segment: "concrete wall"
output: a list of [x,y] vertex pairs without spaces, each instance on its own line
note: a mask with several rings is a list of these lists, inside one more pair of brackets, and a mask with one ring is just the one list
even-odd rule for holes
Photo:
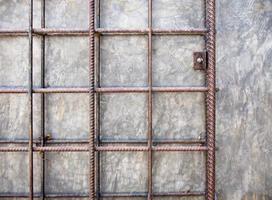
[[[217,191],[219,200],[266,200],[272,198],[271,150],[272,72],[271,64],[272,48],[272,0],[219,0],[217,5],[217,82],[220,89],[217,95]],[[168,36],[155,36],[153,40],[153,85],[158,86],[204,86],[204,73],[192,70],[192,52],[204,50],[204,39],[200,37]],[[106,36],[101,39],[101,86],[147,86],[147,38],[143,36],[110,37]],[[161,139],[169,138],[186,139],[194,139],[205,136],[205,124],[204,95],[196,94],[155,94],[153,122],[154,138]],[[47,37],[46,42],[46,86],[88,86],[88,37]],[[101,133],[103,139],[146,139],[147,125],[147,96],[143,94],[108,94],[101,96]],[[204,165],[205,155],[200,153],[154,153],[154,192],[190,190],[203,190],[205,185]],[[46,132],[54,139],[88,139],[88,94],[47,94],[46,99]],[[143,153],[101,153],[101,190],[105,192],[147,192],[147,155]],[[88,153],[46,153],[46,193],[86,193],[88,184]],[[153,0],[153,27],[158,28],[204,28],[204,0]],[[0,37],[0,86],[26,86],[28,65],[28,37]],[[106,28],[145,28],[147,24],[147,0],[101,0],[101,11],[100,26]],[[0,139],[27,139],[27,118],[28,114],[27,95],[0,95]],[[46,0],[46,28],[88,28],[88,0]],[[28,193],[28,164],[27,153],[0,153],[0,193]],[[0,0],[0,29],[12,28],[28,29],[27,0]],[[36,86],[40,85],[40,37],[34,37],[34,81]],[[34,134],[37,139],[40,133],[40,95],[34,95]],[[40,192],[40,154],[34,154],[34,192]],[[40,27],[40,0],[34,0],[34,27]],[[204,199],[202,198],[181,198],[185,199]]]

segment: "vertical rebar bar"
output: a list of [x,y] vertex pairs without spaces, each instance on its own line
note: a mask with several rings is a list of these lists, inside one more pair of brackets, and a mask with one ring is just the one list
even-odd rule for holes
[[89,166],[90,164],[89,173],[89,198],[90,200],[94,200],[95,198],[95,140],[94,142],[95,136],[95,93],[94,86],[95,64],[95,51],[94,53],[95,47],[95,0],[89,0],[89,85],[90,89],[89,94],[89,129],[90,133],[89,144]]
[[29,42],[28,61],[29,66],[28,75],[28,94],[29,114],[29,148],[28,152],[29,160],[29,199],[32,200],[33,198],[33,95],[32,91],[33,85],[33,37],[32,33],[33,29],[33,0],[29,0],[29,28],[28,32]]
[[[96,81],[96,87],[99,88],[100,86],[101,77],[100,76],[100,51],[101,35],[99,35],[98,34],[96,44],[97,42],[97,46],[95,51],[96,55],[95,61],[96,61],[95,65],[96,69],[95,73]],[[96,145],[99,146],[101,141],[100,140],[100,101],[101,95],[98,93],[96,93],[96,104],[95,102],[96,108]],[[101,154],[98,150],[96,153],[96,199],[99,200],[100,198],[100,170],[101,162],[100,158]],[[95,20],[95,27],[100,27],[100,0],[99,0],[96,2],[95,9]]]
[[207,157],[207,200],[214,200],[215,196],[215,120],[216,90],[216,72],[215,68],[216,62],[216,41],[215,43],[216,35],[215,24],[216,20],[215,0],[207,0],[207,26],[208,30],[206,47],[207,45],[208,59],[207,80],[207,84],[208,90],[206,96],[207,118],[207,122],[206,126],[207,132],[207,144],[208,148]]
[[[43,93],[41,93],[41,130],[41,136],[40,134],[41,140],[41,146],[44,146],[45,144],[45,94]],[[41,37],[41,88],[44,88],[45,86],[45,79],[44,81],[45,73],[45,37],[43,34]],[[45,152],[41,152],[41,199],[44,200],[45,194],[45,161],[46,155],[45,157]],[[45,0],[41,0],[41,28],[45,28]]]
[[152,104],[152,0],[148,0],[148,149],[149,147],[148,156],[148,200],[152,200],[152,153],[152,142],[153,144],[152,137],[152,133],[153,129],[152,124],[152,109],[153,111]]

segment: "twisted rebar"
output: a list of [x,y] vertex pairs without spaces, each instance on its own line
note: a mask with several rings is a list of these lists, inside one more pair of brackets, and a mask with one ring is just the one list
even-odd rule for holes
[[207,112],[207,144],[208,148],[207,159],[207,200],[214,200],[215,192],[215,108],[216,96],[215,98],[216,92],[216,72],[215,67],[216,63],[216,45],[215,41],[216,37],[215,24],[216,21],[215,16],[216,11],[215,10],[215,0],[207,0],[207,24],[208,28],[207,41],[208,63],[207,78],[207,84],[208,90],[206,98]]
[[95,5],[94,0],[90,0],[89,3],[89,82],[90,86],[89,99],[89,127],[90,131],[89,146],[89,160],[90,164],[89,175],[89,198],[90,200],[94,200],[95,198],[95,141],[94,143],[95,135],[95,92],[94,88],[95,58],[95,9]]

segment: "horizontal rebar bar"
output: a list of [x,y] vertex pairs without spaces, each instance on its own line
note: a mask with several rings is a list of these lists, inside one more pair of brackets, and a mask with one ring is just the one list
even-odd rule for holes
[[174,29],[152,29],[151,32],[152,34],[157,35],[196,35],[205,36],[208,32],[208,30],[206,29],[186,29],[182,30]]
[[[204,35],[208,32],[207,29],[151,29],[151,34],[156,35],[197,35]],[[114,29],[110,29],[98,28],[97,30],[96,28],[96,33],[111,35],[125,35],[129,34],[136,35],[148,35],[149,31],[149,29],[130,30]]]
[[[176,197],[195,196],[204,196],[205,194],[205,192],[197,191],[185,191],[183,192],[156,192],[152,194],[153,196],[158,197]],[[144,192],[133,192],[131,193],[100,193],[99,196],[103,198],[109,198],[120,197],[125,198],[132,197],[147,197],[148,193]],[[88,194],[45,194],[44,197],[47,198],[84,198],[88,197]],[[28,196],[28,194],[22,194],[0,193],[0,198],[27,198]],[[37,193],[33,195],[36,198],[40,198],[41,196],[42,195]]]
[[[89,151],[89,147],[87,145],[83,145],[77,146],[73,145],[75,146],[39,146],[33,147],[33,151],[40,152],[38,151],[45,152],[80,152]],[[208,147],[204,146],[152,146],[152,151],[206,151]],[[124,151],[122,152],[129,151],[148,151],[150,147],[146,146],[96,146],[95,150],[98,151]],[[0,147],[0,152],[26,152],[28,151],[28,147]]]
[[[206,142],[206,140],[202,139],[196,140],[198,139],[188,139],[184,140],[170,139],[163,139],[157,140],[159,139],[153,139],[153,144],[205,144]],[[100,143],[105,144],[144,144],[148,142],[149,141],[144,139],[142,140],[137,140],[133,139],[129,140],[111,140],[107,139],[103,140],[104,139],[100,140]],[[43,142],[46,144],[64,144],[62,145],[69,144],[88,144],[88,140],[75,140],[55,139],[50,139]],[[18,140],[0,140],[0,144],[28,144],[28,140],[26,139],[22,139]],[[38,140],[33,140],[33,143],[37,145],[41,145],[41,141],[37,139]]]
[[87,30],[75,30],[59,29],[51,29],[45,28],[41,28],[39,29],[35,29],[34,28],[33,33],[38,35],[53,36],[87,36],[89,35],[89,31]]
[[[35,35],[53,36],[88,36],[88,30],[75,30],[57,29],[50,29],[41,28],[37,29],[33,29],[32,33]],[[0,30],[0,36],[26,36],[28,35],[28,31],[26,30]]]
[[3,30],[0,30],[0,36],[28,36],[29,31],[27,30],[5,30],[1,29]]
[[[85,29],[79,30],[63,29],[37,28],[38,29],[33,29],[33,34],[36,35],[57,36],[88,36],[89,34],[89,30]],[[151,32],[154,35],[200,35],[204,36],[208,33],[207,29],[152,29]],[[135,30],[123,29],[111,29],[97,28],[94,33],[105,35],[148,35],[149,30],[147,29],[139,29]],[[9,29],[5,30],[3,29],[1,30],[0,31],[0,36],[27,36],[28,34],[28,30],[13,30]]]
[[[204,146],[152,146],[152,151],[205,151],[208,149]],[[98,151],[148,151],[150,147],[146,146],[129,146],[131,147],[125,146],[100,146],[95,148]]]
[[[33,89],[33,93],[89,93],[89,88],[87,87],[50,87],[44,88],[34,87]],[[148,87],[105,87],[103,88],[96,88],[95,91],[97,93],[145,93],[149,92]],[[152,87],[152,92],[207,92],[207,87]],[[7,94],[9,93],[13,93],[17,94],[22,93],[28,93],[28,89],[24,87],[0,87],[0,94],[3,93]]]

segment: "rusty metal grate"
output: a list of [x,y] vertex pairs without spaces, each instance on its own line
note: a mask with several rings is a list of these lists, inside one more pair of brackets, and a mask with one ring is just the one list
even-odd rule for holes
[[[51,29],[45,28],[45,0],[41,1],[42,16],[40,29],[33,29],[33,0],[29,0],[29,30],[0,30],[0,36],[29,36],[29,81],[28,88],[20,87],[0,87],[0,93],[4,94],[11,93],[24,93],[28,94],[28,103],[30,111],[29,118],[29,141],[1,141],[1,143],[9,144],[14,143],[19,144],[28,143],[28,147],[20,146],[13,147],[5,146],[0,146],[0,152],[28,152],[29,162],[29,194],[24,195],[6,194],[0,194],[0,197],[13,198],[28,197],[32,200],[34,197],[47,198],[55,198],[62,197],[66,198],[79,197],[89,197],[90,200],[109,197],[145,197],[150,200],[153,197],[177,196],[175,197],[190,196],[206,196],[206,200],[213,200],[215,195],[215,93],[216,93],[215,80],[215,0],[205,0],[206,18],[206,29],[188,29],[184,30],[156,29],[152,29],[152,0],[148,0],[148,28],[141,30],[122,30],[97,28],[95,21],[95,12],[99,13],[99,6],[94,5],[100,1],[89,0],[89,30],[73,30]],[[152,82],[152,35],[198,35],[205,36],[208,61],[206,74],[206,87],[153,87]],[[100,87],[99,82],[99,70],[95,68],[95,53],[99,46],[99,41],[96,47],[95,38],[99,40],[101,35],[148,35],[148,87]],[[206,94],[206,126],[207,138],[204,140],[193,140],[189,141],[173,140],[163,140],[159,141],[152,138],[152,100],[154,92],[202,92]],[[44,193],[44,191],[37,195],[33,193],[33,151],[42,152],[42,158],[45,152],[49,151],[54,152],[89,152],[89,159],[90,163],[89,172],[89,194],[78,195],[74,194],[63,194],[49,195]],[[148,126],[147,141],[100,141],[99,134],[99,128],[96,127],[99,113],[99,95],[102,93],[148,93]],[[89,36],[89,87],[45,87],[44,81],[45,45],[45,37],[48,36]],[[189,191],[169,193],[154,193],[152,190],[152,155],[154,151],[199,151],[207,153],[206,160],[206,191],[200,192]],[[89,117],[90,115],[89,129],[90,139],[87,141],[61,141],[47,140],[44,131],[44,95],[47,93],[89,93]],[[99,174],[96,169],[99,169],[99,159],[101,151],[140,151],[148,153],[148,193],[101,193],[99,183]],[[33,87],[33,36],[38,35],[42,38],[41,48],[42,52],[41,67],[41,87]],[[42,102],[41,117],[42,123],[41,136],[41,140],[33,140],[33,93],[41,93]],[[166,144],[163,146],[156,146],[155,143]],[[58,146],[51,146],[48,144],[61,144]],[[178,146],[172,146],[168,144],[181,144]],[[127,144],[127,146],[120,145]]]

